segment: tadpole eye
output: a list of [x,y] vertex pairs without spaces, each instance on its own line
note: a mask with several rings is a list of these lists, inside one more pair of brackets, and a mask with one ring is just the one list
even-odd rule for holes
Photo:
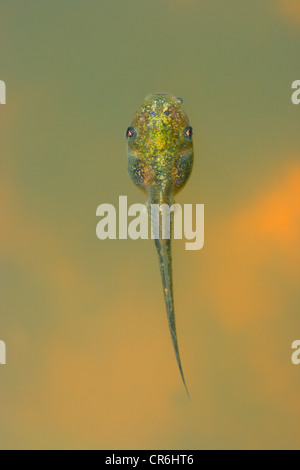
[[129,141],[133,141],[136,136],[136,132],[134,128],[132,127],[128,127],[126,133],[126,139]]
[[187,126],[189,127],[186,127],[183,133],[184,136],[186,140],[191,141],[192,139],[193,131],[191,126]]

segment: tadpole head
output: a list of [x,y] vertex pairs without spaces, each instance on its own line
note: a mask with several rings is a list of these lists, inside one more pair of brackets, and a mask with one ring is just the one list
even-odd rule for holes
[[136,112],[131,123],[126,132],[126,137],[128,144],[128,171],[131,178],[137,186],[145,190],[152,185],[168,185],[174,193],[180,190],[186,182],[192,170],[193,158],[193,144],[192,140],[193,132],[187,116],[182,107],[182,99],[171,95],[159,93],[147,96],[143,104]]

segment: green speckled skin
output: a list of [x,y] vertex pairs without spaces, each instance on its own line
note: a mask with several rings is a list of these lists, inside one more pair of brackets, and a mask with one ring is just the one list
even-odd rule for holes
[[[174,201],[174,194],[181,190],[191,174],[193,163],[193,144],[191,139],[187,139],[185,132],[189,125],[189,120],[182,107],[182,100],[173,96],[164,94],[155,94],[147,97],[141,107],[135,112],[130,128],[134,129],[134,137],[129,141],[127,154],[128,162],[127,166],[129,175],[136,185],[147,194],[148,208],[152,204],[167,204],[172,205]],[[158,254],[164,294],[169,325],[172,341],[182,379],[189,397],[183,373],[179,352],[175,323],[173,292],[171,243],[171,239],[163,239],[160,231],[160,236],[155,241]]]

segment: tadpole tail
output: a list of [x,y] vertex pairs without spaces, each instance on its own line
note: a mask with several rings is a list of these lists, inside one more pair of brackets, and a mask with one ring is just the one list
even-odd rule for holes
[[171,242],[171,238],[167,239],[162,239],[161,236],[157,239],[155,239],[155,243],[158,253],[161,276],[166,307],[169,326],[172,342],[181,376],[184,385],[189,399],[190,397],[183,373],[180,356],[177,337],[175,320],[175,316],[173,294],[172,267]]

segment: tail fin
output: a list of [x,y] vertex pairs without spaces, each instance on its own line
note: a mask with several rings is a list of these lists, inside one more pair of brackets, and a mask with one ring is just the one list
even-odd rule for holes
[[175,321],[174,303],[173,296],[172,266],[171,243],[171,239],[163,239],[160,237],[157,239],[155,239],[155,244],[157,249],[159,260],[161,274],[166,307],[169,326],[172,341],[176,357],[177,362],[180,372],[182,379],[184,385],[189,399],[190,397],[185,380],[182,368],[178,344]]

